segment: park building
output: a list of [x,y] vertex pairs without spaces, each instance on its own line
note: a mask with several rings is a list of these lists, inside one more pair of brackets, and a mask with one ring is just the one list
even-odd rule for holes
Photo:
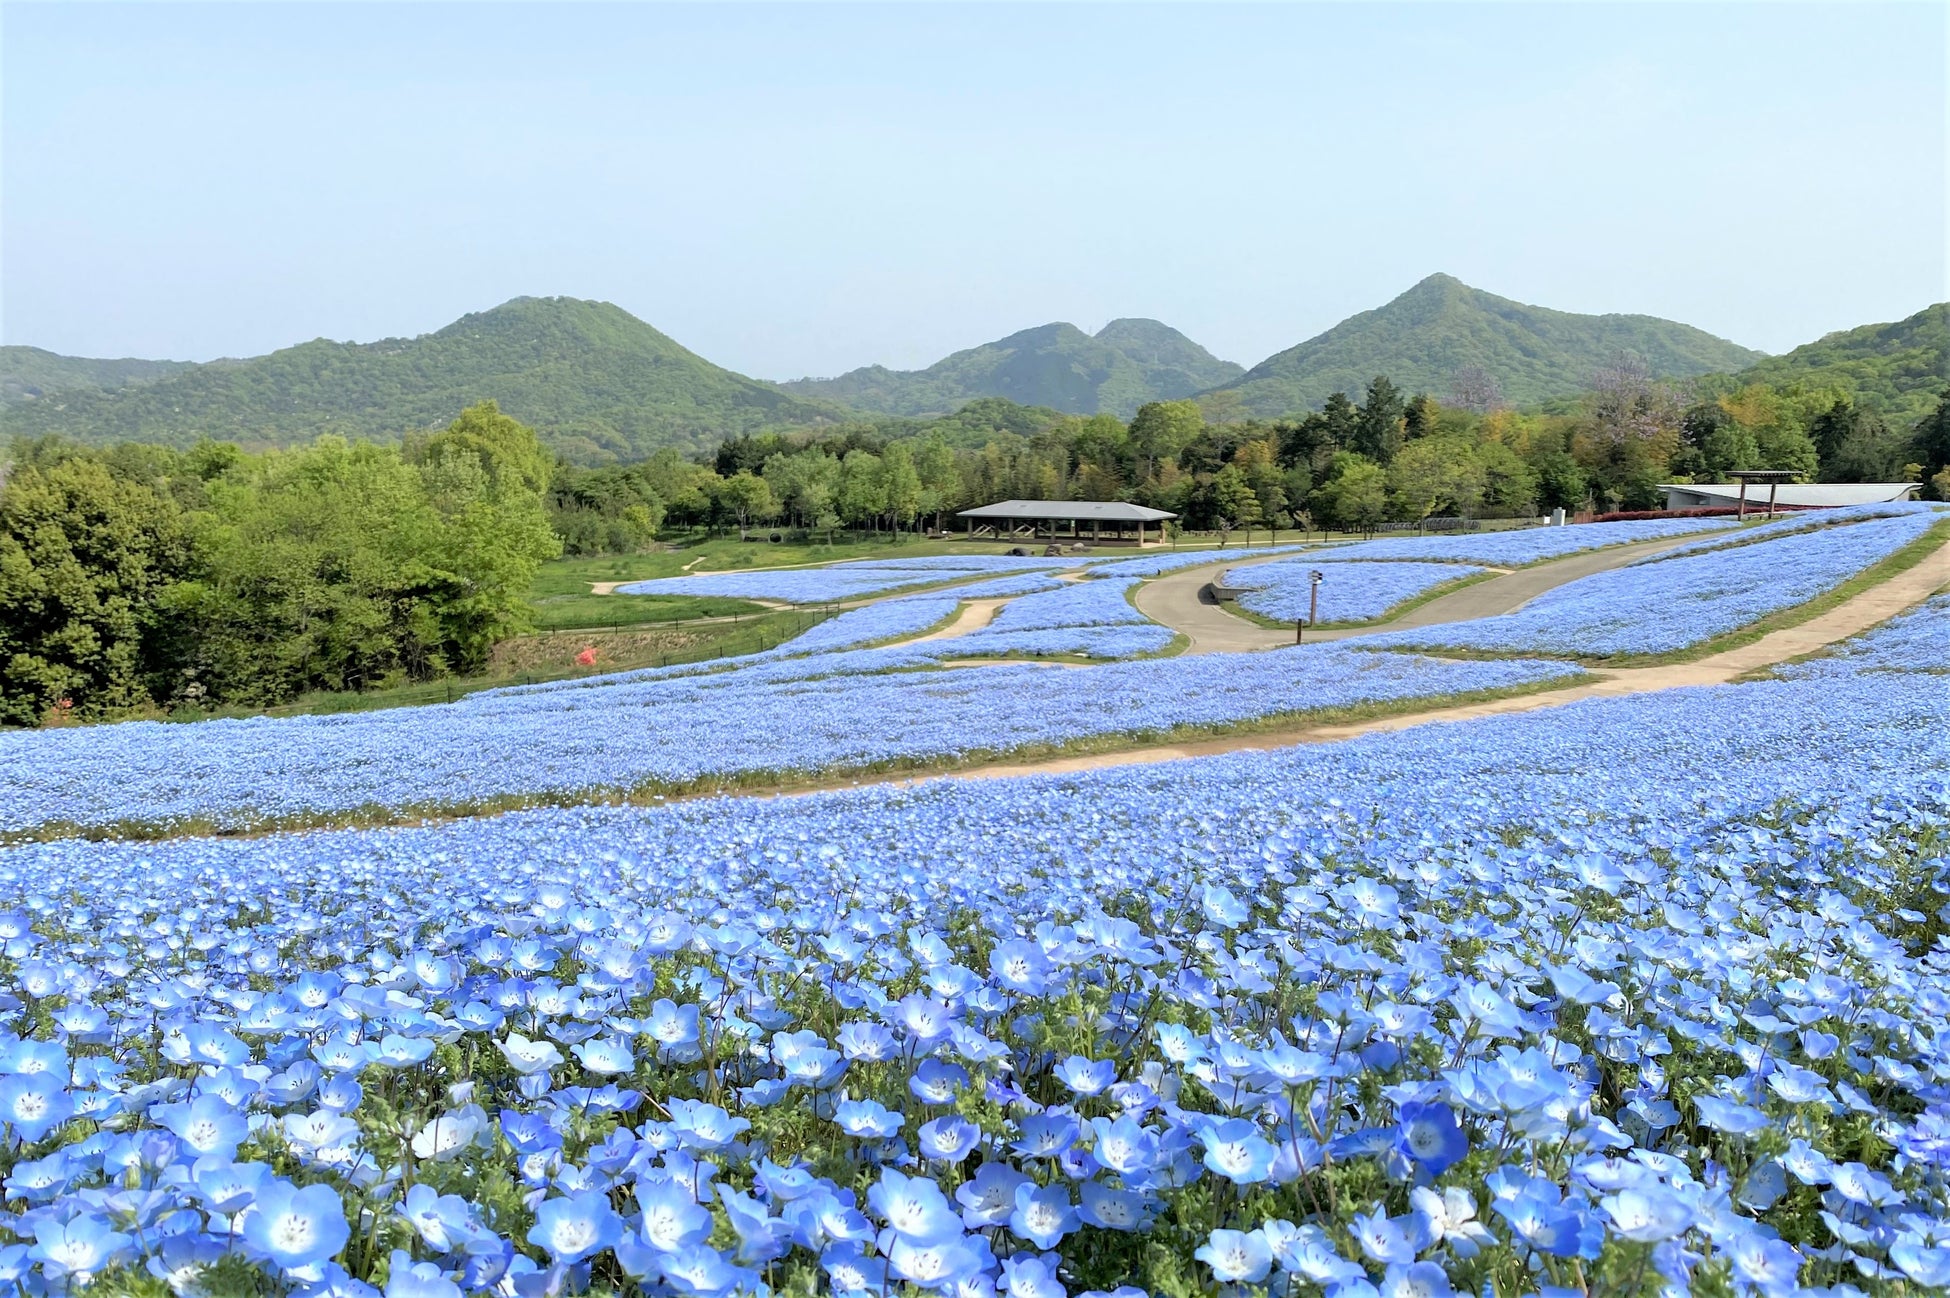
[[1163,543],[1163,524],[1179,516],[1172,512],[1124,502],[1025,500],[1008,500],[958,512],[969,536],[1002,539],[1088,540],[1093,544],[1147,545]]
[[1669,511],[1708,508],[1739,508],[1743,500],[1748,511],[1764,510],[1771,502],[1774,508],[1796,510],[1842,507],[1912,500],[1918,488],[1916,483],[1803,484],[1770,480],[1763,471],[1748,475],[1734,473],[1735,478],[1751,476],[1753,480],[1721,484],[1661,484]]

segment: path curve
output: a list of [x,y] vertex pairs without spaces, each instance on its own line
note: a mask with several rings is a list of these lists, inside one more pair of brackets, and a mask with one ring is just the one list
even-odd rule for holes
[[1559,707],[1587,699],[1623,696],[1675,688],[1729,684],[1754,671],[1806,655],[1865,632],[1950,587],[1950,545],[1944,545],[1916,566],[1864,591],[1839,606],[1804,623],[1776,631],[1747,644],[1689,663],[1634,669],[1592,669],[1589,674],[1596,679],[1577,686],[1454,707],[1399,714],[1355,723],[1297,724],[1290,728],[1038,761],[987,764],[964,769],[882,777],[858,774],[785,789],[727,789],[667,799],[672,802],[719,797],[792,797],[872,785],[910,787],[938,780],[988,779],[1076,773],[1243,752],[1337,742],[1365,735]]
[[[1697,536],[1681,536],[1606,548],[1509,571],[1423,603],[1397,619],[1359,627],[1308,633],[1308,642],[1345,639],[1381,631],[1479,619],[1513,612],[1546,591],[1595,573],[1620,567],[1642,557],[1697,540]],[[1172,573],[1144,584],[1135,595],[1136,607],[1150,618],[1188,637],[1187,654],[1266,650],[1294,644],[1292,631],[1264,627],[1228,612],[1206,589],[1218,570],[1226,566],[1222,561]],[[1241,568],[1308,557],[1303,553],[1228,565]],[[1331,551],[1320,551],[1319,557],[1331,557]]]
[[954,621],[936,631],[900,643],[901,647],[916,644],[960,638],[985,628],[992,622],[1002,606],[1010,601],[1006,598],[967,600],[960,608]]

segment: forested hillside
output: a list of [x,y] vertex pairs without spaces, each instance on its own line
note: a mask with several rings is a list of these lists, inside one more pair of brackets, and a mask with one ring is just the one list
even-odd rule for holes
[[594,463],[641,458],[662,447],[705,449],[727,434],[784,424],[818,424],[843,414],[825,404],[804,400],[711,364],[613,304],[567,298],[518,298],[489,311],[469,315],[432,334],[363,344],[317,340],[248,360],[202,365],[137,387],[63,390],[45,399],[9,405],[0,416],[5,431],[29,436],[55,433],[95,446],[131,439],[186,448],[202,435],[254,447],[288,446],[326,432],[385,439],[452,421],[466,405],[489,399],[540,431],[546,445],[573,460]]
[[1236,395],[1243,412],[1268,419],[1319,408],[1333,392],[1358,393],[1376,374],[1386,374],[1404,390],[1450,396],[1468,405],[1531,405],[1588,390],[1596,373],[1627,353],[1639,358],[1654,378],[1669,379],[1742,369],[1763,355],[1680,323],[1639,315],[1580,315],[1521,304],[1474,288],[1437,273],[1378,309],[1355,315],[1314,338],[1271,357],[1219,390]]
[[1939,394],[1950,385],[1950,303],[1938,303],[1895,323],[1873,324],[1833,333],[1781,355],[1760,361],[1736,376],[1739,383],[1789,384],[1844,388],[1853,394],[1858,405],[1897,425],[1912,423],[1934,407]]
[[71,357],[28,346],[0,346],[0,404],[39,400],[57,392],[83,388],[113,388],[155,381],[193,367],[191,362],[146,360],[133,358],[105,359]]
[[803,379],[778,385],[784,390],[805,397],[823,398],[873,413],[913,416],[951,412],[973,398],[996,397],[1071,414],[1111,413],[1127,419],[1146,401],[1181,398],[1226,382],[1245,372],[1240,365],[1218,359],[1181,333],[1155,320],[1120,318],[1091,336],[1069,323],[1050,323],[950,355],[922,371],[895,371],[875,364],[831,379]]

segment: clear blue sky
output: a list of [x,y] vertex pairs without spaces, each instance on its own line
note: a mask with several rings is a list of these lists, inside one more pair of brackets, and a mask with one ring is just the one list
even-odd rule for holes
[[1004,6],[8,5],[0,13],[0,338],[75,354],[201,358],[258,353],[316,336],[363,341],[419,333],[523,293],[613,300],[712,360],[764,378],[833,373],[873,361],[906,368],[1026,326],[1063,318],[1092,330],[1120,314],[1162,318],[1226,357],[1251,364],[1441,270],[1502,295],[1567,310],[1657,313],[1775,352],[1834,329],[1908,315],[1946,292],[1946,9],[1939,5]]

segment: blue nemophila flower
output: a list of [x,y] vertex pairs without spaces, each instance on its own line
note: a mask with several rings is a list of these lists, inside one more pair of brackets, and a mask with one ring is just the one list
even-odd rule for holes
[[956,1188],[955,1198],[962,1206],[961,1219],[966,1229],[973,1230],[1005,1224],[1015,1210],[1015,1195],[1019,1187],[1030,1183],[1029,1177],[1004,1162],[984,1162],[973,1178]]
[[1615,1231],[1625,1238],[1641,1242],[1658,1242],[1680,1234],[1693,1224],[1695,1214],[1692,1208],[1672,1190],[1655,1184],[1621,1190],[1600,1200],[1600,1205],[1611,1219]]
[[1014,1208],[1007,1222],[1012,1232],[1042,1250],[1053,1248],[1063,1237],[1076,1227],[1078,1219],[1067,1188],[1062,1185],[1040,1186],[1027,1182],[1016,1186]]
[[1116,1080],[1117,1067],[1114,1060],[1091,1060],[1085,1057],[1073,1055],[1064,1060],[1056,1069],[1057,1078],[1076,1095],[1087,1097],[1102,1093]]
[[1065,1298],[1066,1292],[1059,1279],[1053,1258],[1023,1253],[1002,1261],[1003,1289],[1009,1298]]
[[1255,1283],[1265,1279],[1271,1268],[1273,1259],[1272,1251],[1262,1230],[1245,1232],[1228,1229],[1214,1229],[1205,1244],[1195,1250],[1195,1257],[1207,1264],[1216,1280],[1222,1284]]
[[616,1243],[623,1231],[623,1222],[613,1209],[606,1194],[599,1191],[588,1191],[574,1196],[544,1199],[535,1209],[535,1222],[526,1235],[528,1242],[544,1249],[557,1263],[575,1263]]
[[391,1256],[387,1283],[383,1298],[460,1298],[461,1291],[458,1285],[442,1271],[438,1264],[431,1262],[415,1262],[410,1254],[403,1250],[394,1250]]
[[1703,1094],[1695,1097],[1694,1102],[1701,1121],[1710,1127],[1728,1134],[1746,1136],[1765,1130],[1773,1124],[1765,1113],[1752,1107],[1718,1097]]
[[986,1265],[986,1257],[969,1238],[957,1237],[919,1241],[896,1235],[886,1247],[888,1273],[894,1277],[930,1290],[943,1291],[980,1274]]
[[590,1072],[605,1075],[631,1073],[637,1064],[626,1042],[620,1039],[593,1038],[572,1046],[572,1052]]
[[350,1231],[339,1196],[329,1185],[315,1184],[299,1188],[283,1181],[271,1181],[257,1190],[253,1206],[243,1219],[242,1236],[258,1255],[287,1271],[307,1267],[335,1256],[349,1239]]
[[10,1127],[19,1138],[30,1143],[38,1141],[50,1131],[64,1124],[74,1112],[73,1099],[58,1077],[47,1073],[17,1073],[0,1079],[0,1123]]
[[949,1203],[934,1180],[919,1176],[908,1176],[889,1168],[882,1171],[880,1180],[869,1189],[868,1202],[875,1213],[897,1235],[917,1244],[959,1237],[962,1232],[961,1217]]
[[1026,1116],[1018,1121],[1019,1137],[1012,1144],[1012,1149],[1023,1158],[1054,1158],[1060,1156],[1072,1146],[1080,1135],[1080,1124],[1074,1114],[1063,1112],[1051,1112]]
[[721,1149],[751,1127],[750,1120],[735,1117],[720,1107],[700,1101],[673,1099],[667,1103],[671,1116],[671,1127],[685,1148],[705,1151]]
[[1051,966],[1040,945],[1034,942],[1013,939],[997,944],[990,956],[990,969],[1000,986],[1010,991],[1027,995],[1041,995],[1045,989]]
[[1096,1118],[1089,1120],[1094,1137],[1093,1155],[1102,1166],[1122,1176],[1139,1175],[1150,1169],[1158,1157],[1159,1145],[1157,1134],[1144,1126],[1134,1117],[1127,1115],[1116,1119]]
[[1559,1192],[1548,1182],[1540,1178],[1527,1181],[1517,1193],[1507,1198],[1499,1196],[1491,1202],[1493,1210],[1502,1217],[1521,1241],[1542,1253],[1560,1257],[1596,1257],[1602,1244],[1603,1229],[1579,1204],[1565,1202]]
[[1438,1175],[1467,1155],[1469,1143],[1457,1121],[1453,1110],[1445,1104],[1417,1103],[1401,1105],[1398,1147],[1409,1159],[1432,1175]]
[[1405,1264],[1391,1264],[1386,1269],[1383,1281],[1378,1288],[1380,1298],[1447,1298],[1455,1292],[1447,1275],[1441,1266],[1433,1262],[1414,1262]]
[[898,1133],[903,1125],[903,1117],[873,1100],[842,1100],[834,1108],[834,1121],[846,1135],[864,1139],[883,1139]]
[[1356,1215],[1350,1228],[1356,1242],[1366,1256],[1377,1262],[1390,1264],[1414,1262],[1418,1252],[1430,1242],[1432,1233],[1428,1221],[1417,1213],[1398,1218],[1389,1218],[1384,1207],[1378,1204],[1369,1213]]
[[496,1043],[507,1061],[518,1073],[527,1074],[541,1073],[563,1063],[563,1058],[558,1048],[551,1042],[544,1040],[532,1040],[518,1033],[510,1033],[506,1040]]
[[980,1140],[982,1134],[978,1125],[958,1116],[949,1116],[932,1120],[922,1126],[917,1134],[919,1152],[923,1158],[950,1163],[960,1163]]
[[467,1200],[457,1195],[441,1195],[424,1183],[418,1183],[409,1188],[396,1210],[414,1229],[427,1246],[443,1254],[459,1246],[472,1232],[472,1213]]
[[1086,1224],[1101,1228],[1128,1232],[1142,1230],[1152,1219],[1151,1203],[1142,1195],[1130,1190],[1113,1189],[1096,1180],[1086,1180],[1079,1185],[1078,1217]]
[[23,1252],[25,1257],[38,1264],[47,1279],[77,1287],[86,1286],[96,1273],[122,1260],[133,1249],[134,1241],[130,1235],[113,1230],[106,1218],[85,1212],[66,1221],[43,1220],[34,1227],[34,1244]]
[[1220,1122],[1207,1122],[1198,1133],[1205,1150],[1204,1161],[1206,1168],[1238,1185],[1253,1184],[1265,1180],[1277,1152],[1274,1146],[1260,1135],[1256,1125],[1246,1119],[1230,1119]]
[[151,1110],[151,1118],[174,1132],[194,1157],[214,1156],[224,1160],[234,1157],[238,1146],[248,1134],[248,1121],[228,1102],[216,1095],[204,1095],[186,1103],[156,1105]]

